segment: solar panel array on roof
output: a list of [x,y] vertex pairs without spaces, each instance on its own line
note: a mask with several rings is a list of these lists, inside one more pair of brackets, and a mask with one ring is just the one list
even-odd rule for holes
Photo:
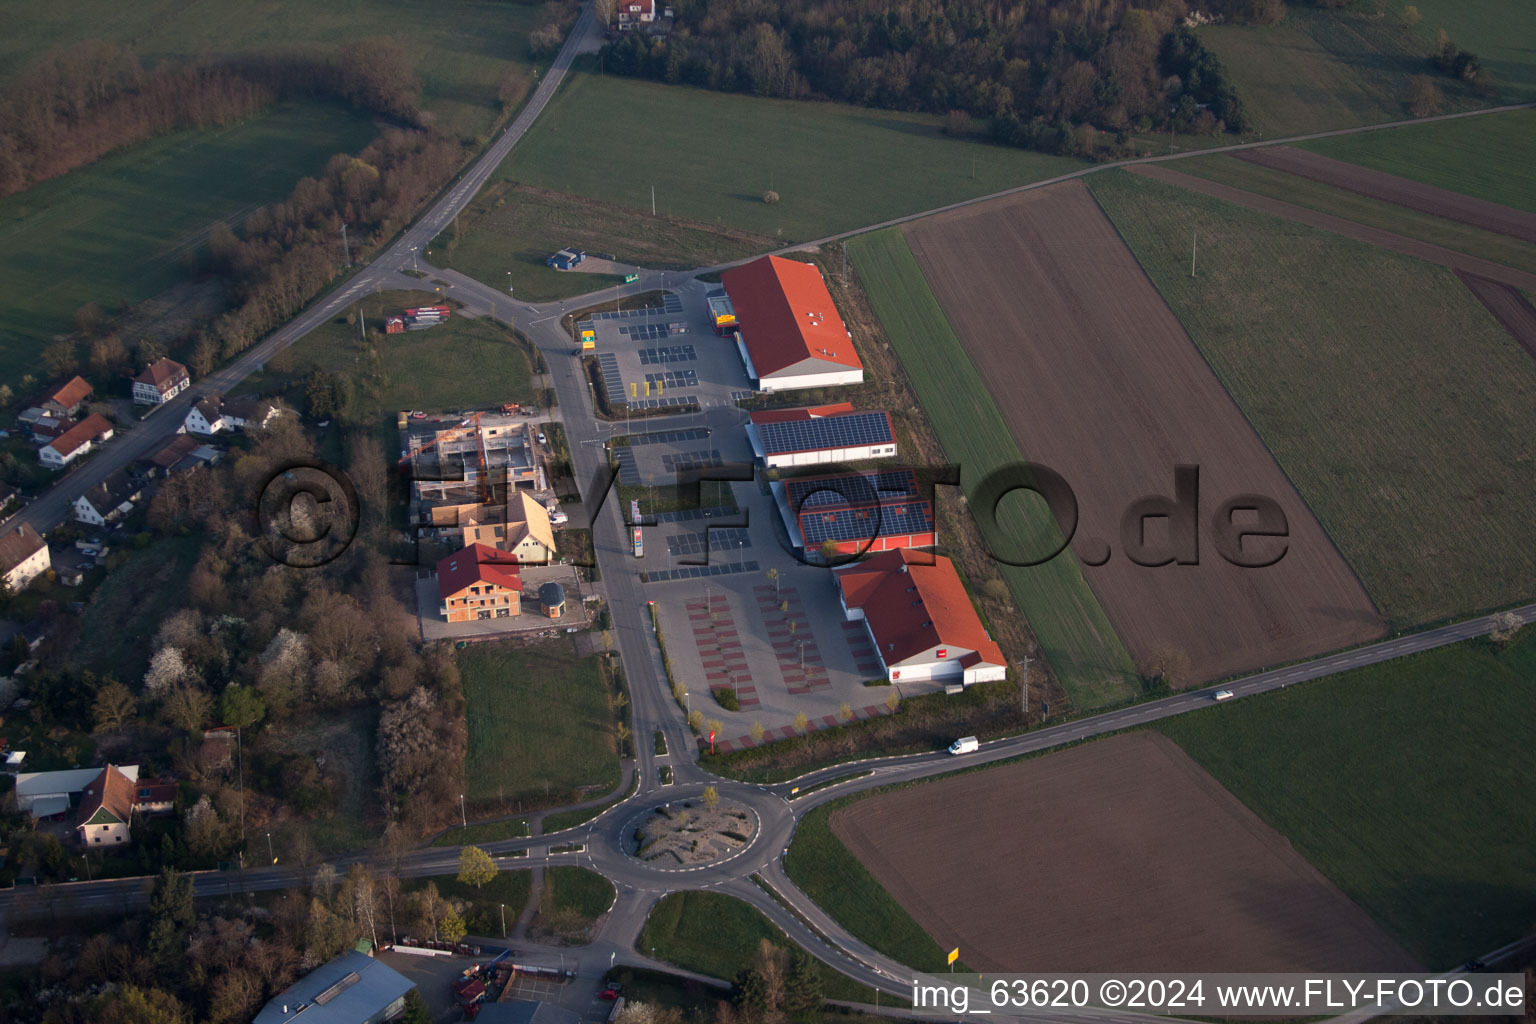
[[789,421],[756,424],[766,454],[770,455],[838,448],[848,448],[895,443],[888,415],[882,411],[876,411]]
[[805,511],[799,520],[804,541],[808,547],[817,546],[828,540],[841,541],[863,540],[877,536],[893,537],[914,534],[930,533],[934,531],[933,515],[927,503],[920,501],[903,502],[862,508],[839,508],[828,511]]
[[921,500],[914,471],[910,469],[896,469],[866,474],[857,473],[830,477],[792,478],[784,482],[791,510],[798,513],[804,509],[827,505],[864,505],[901,499]]

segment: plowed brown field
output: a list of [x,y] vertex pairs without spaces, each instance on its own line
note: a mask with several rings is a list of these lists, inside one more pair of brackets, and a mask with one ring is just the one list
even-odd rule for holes
[[1273,146],[1234,153],[1238,159],[1283,171],[1325,184],[1487,230],[1536,243],[1536,214],[1469,196],[1305,150],[1284,146]]
[[945,950],[958,945],[966,965],[984,971],[1155,972],[1176,970],[1282,972],[1314,970],[1405,971],[1417,968],[1410,955],[1293,849],[1165,736],[1139,731],[1032,760],[872,797],[833,813],[832,830]]
[[[1312,655],[1381,636],[1384,626],[1370,599],[1085,188],[1071,182],[919,221],[907,229],[908,241],[937,298],[980,372],[1026,458],[1062,473],[1076,493],[1080,520],[1073,546],[1090,562],[1109,545],[1108,563],[1083,571],[1132,656],[1143,660],[1164,645],[1185,652],[1197,682]],[[1173,495],[1176,464],[1200,466],[1200,563],[1151,568],[1134,564],[1119,547],[1122,512],[1143,495]],[[1238,568],[1221,558],[1211,541],[1210,519],[1222,501],[1253,492],[1278,502],[1289,524],[1289,548],[1278,564],[1265,568]]]

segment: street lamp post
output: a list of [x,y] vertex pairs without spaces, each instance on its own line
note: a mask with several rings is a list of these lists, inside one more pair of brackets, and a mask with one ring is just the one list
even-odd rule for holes
[[269,848],[269,856],[271,864],[277,864],[277,859],[273,850],[270,830],[267,831],[266,837]]
[[410,246],[410,250],[412,257],[412,261],[413,271],[418,271],[417,260],[416,255],[418,246]]
[[467,816],[465,810],[464,796],[461,792],[460,798],[461,810],[461,825],[467,828]]
[[500,906],[502,931],[503,933],[503,938],[507,938],[507,932],[505,918],[505,905],[503,902]]

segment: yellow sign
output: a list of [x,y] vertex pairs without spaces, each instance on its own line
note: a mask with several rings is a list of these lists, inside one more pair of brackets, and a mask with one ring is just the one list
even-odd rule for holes
[[636,397],[637,388],[637,384],[633,381],[631,384],[631,396],[632,398]]
[[957,947],[948,954],[947,963],[952,965],[958,960],[959,954],[959,949]]

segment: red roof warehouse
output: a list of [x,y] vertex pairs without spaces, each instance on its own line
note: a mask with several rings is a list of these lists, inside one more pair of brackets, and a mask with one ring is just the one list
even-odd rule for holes
[[862,364],[816,266],[771,255],[723,272],[722,282],[733,306],[738,327],[736,340],[748,373],[764,391],[810,388],[860,383],[863,378]]
[[1001,650],[985,630],[950,559],[896,549],[833,572],[848,619],[866,621],[876,650],[892,682],[958,680],[966,684],[1005,678],[1006,664]]

